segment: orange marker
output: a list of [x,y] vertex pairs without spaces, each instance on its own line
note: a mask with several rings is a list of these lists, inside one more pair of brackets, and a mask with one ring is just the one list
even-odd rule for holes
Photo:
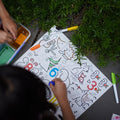
[[32,51],[33,51],[37,49],[42,45],[38,44],[29,49]]
[[51,40],[47,40],[49,41],[39,44],[38,44],[30,48],[31,51],[33,51],[41,47],[41,46],[46,44],[52,41],[53,41],[53,39]]

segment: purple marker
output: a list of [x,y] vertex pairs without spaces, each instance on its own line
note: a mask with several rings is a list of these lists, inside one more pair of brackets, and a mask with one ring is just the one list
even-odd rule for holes
[[50,86],[51,83],[54,87],[55,86],[55,82],[54,81],[50,81],[48,85]]

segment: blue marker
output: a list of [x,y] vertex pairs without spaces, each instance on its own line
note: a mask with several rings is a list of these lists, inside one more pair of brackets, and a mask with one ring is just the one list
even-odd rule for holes
[[51,83],[54,87],[55,86],[55,82],[54,81],[50,81],[48,85],[50,86]]

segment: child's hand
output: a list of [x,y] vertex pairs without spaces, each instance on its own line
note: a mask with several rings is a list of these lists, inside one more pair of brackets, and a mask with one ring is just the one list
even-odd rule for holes
[[54,87],[51,83],[50,86],[50,87],[52,90],[59,103],[59,104],[63,104],[64,102],[68,101],[67,98],[67,91],[65,83],[60,79],[58,78],[53,79],[54,83],[55,81],[55,85]]
[[10,33],[6,33],[5,31],[0,30],[0,44],[3,43],[8,42],[12,42],[13,37],[12,36]]
[[4,17],[6,18],[2,19],[2,22],[4,31],[8,33],[9,31],[11,33],[14,40],[16,39],[17,35],[17,26],[15,22],[13,21],[11,17]]
[[64,83],[61,79],[57,78],[53,79],[54,83],[55,81],[55,85],[54,87],[51,83],[50,85],[50,89],[51,88],[54,94],[58,101],[61,108],[62,113],[63,115],[63,119],[66,120],[75,120],[75,118],[69,104],[67,97],[67,91],[66,87]]

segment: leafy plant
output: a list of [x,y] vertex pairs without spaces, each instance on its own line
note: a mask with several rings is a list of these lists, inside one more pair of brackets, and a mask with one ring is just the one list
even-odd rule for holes
[[115,61],[119,60],[120,61],[120,20],[120,1],[114,0],[99,0],[101,1],[95,0],[89,0],[86,5],[85,8],[85,12],[82,20],[82,24],[80,26],[78,31],[73,36],[71,41],[77,46],[77,50],[84,55],[91,53],[97,54],[97,56],[99,60],[98,64],[103,67],[105,65],[110,61]]

